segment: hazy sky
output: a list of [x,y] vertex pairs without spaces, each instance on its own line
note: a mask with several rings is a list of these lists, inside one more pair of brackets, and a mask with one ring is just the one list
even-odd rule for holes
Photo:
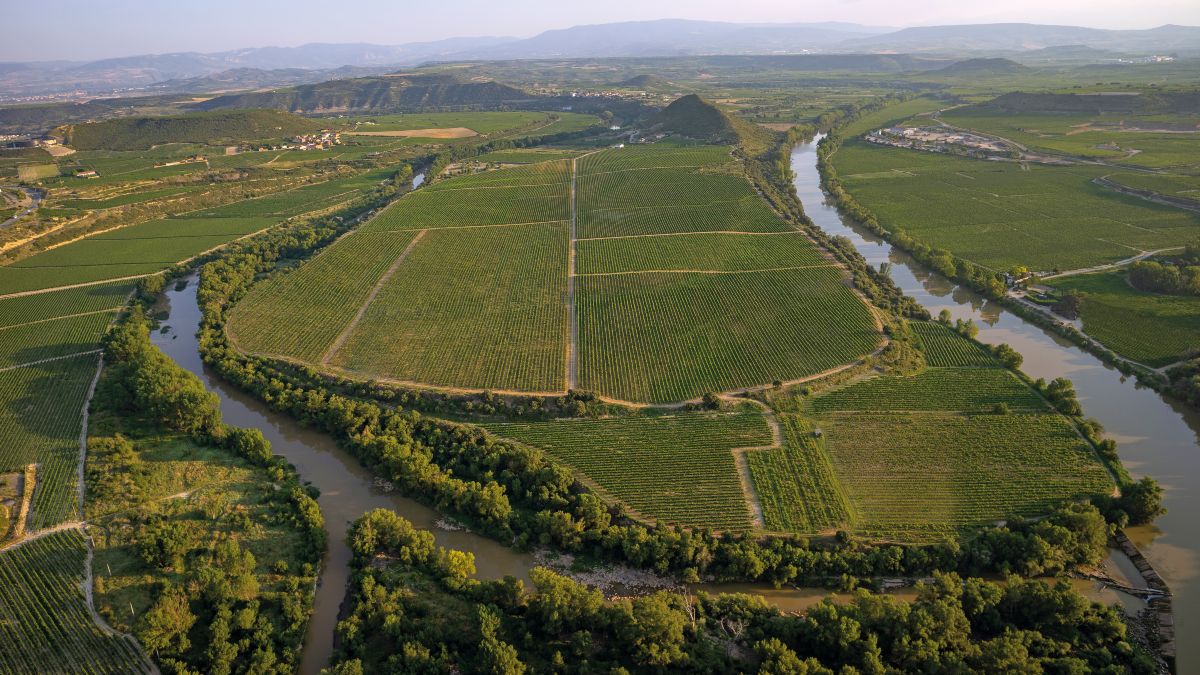
[[0,61],[100,58],[125,55],[187,51],[217,51],[260,46],[293,46],[311,42],[360,42],[395,44],[457,36],[502,35],[525,37],[549,29],[587,23],[666,18],[682,18],[745,22],[846,21],[873,25],[898,26],[1019,21],[1079,25],[1103,28],[1148,28],[1168,23],[1200,26],[1200,0],[919,0],[915,3],[886,0],[608,0],[593,3],[570,0],[112,0],[17,0],[5,3],[0,44]]

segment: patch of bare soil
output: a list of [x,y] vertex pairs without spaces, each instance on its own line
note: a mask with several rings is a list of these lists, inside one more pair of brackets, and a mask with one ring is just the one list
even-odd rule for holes
[[409,130],[385,131],[358,131],[348,132],[354,135],[388,137],[446,139],[452,139],[472,137],[478,135],[477,131],[464,127],[452,127],[448,128],[433,128]]

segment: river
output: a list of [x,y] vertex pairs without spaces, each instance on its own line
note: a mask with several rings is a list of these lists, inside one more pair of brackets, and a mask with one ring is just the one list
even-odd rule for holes
[[[1160,529],[1145,529],[1131,533],[1171,584],[1175,594],[1181,632],[1194,623],[1198,589],[1195,582],[1199,525],[1187,522],[1189,509],[1195,509],[1196,492],[1188,489],[1197,479],[1197,432],[1200,415],[1184,413],[1150,391],[1135,387],[1089,355],[982,300],[978,296],[920,268],[901,253],[844,225],[834,209],[824,204],[816,172],[813,145],[799,145],[792,156],[797,189],[809,215],[827,232],[851,237],[871,263],[893,262],[893,278],[935,314],[945,307],[961,318],[974,317],[981,325],[981,340],[1014,344],[1026,357],[1024,369],[1036,377],[1071,376],[1088,413],[1100,419],[1121,444],[1122,455],[1131,472],[1152,474],[1168,487],[1167,506],[1173,510],[1159,521]],[[276,453],[288,459],[303,478],[320,489],[319,503],[325,519],[328,541],[299,672],[313,675],[327,665],[333,649],[334,629],[349,577],[350,551],[344,539],[350,522],[370,509],[392,508],[419,527],[432,530],[439,545],[472,552],[481,578],[500,578],[508,574],[528,581],[528,570],[536,563],[533,555],[514,551],[489,538],[438,527],[439,514],[424,505],[383,489],[373,475],[325,434],[303,427],[291,418],[269,410],[262,402],[228,384],[204,367],[198,351],[197,331],[201,320],[193,278],[185,288],[170,288],[165,294],[165,332],[153,334],[154,343],[218,395],[226,423],[261,429]],[[755,593],[788,612],[805,609],[830,594],[824,589],[773,589],[745,584],[720,584],[694,587],[698,590]],[[1107,603],[1122,600],[1116,593],[1099,591],[1082,581],[1076,587]],[[1180,645],[1180,658],[1195,663],[1193,646]],[[899,597],[911,597],[911,591],[901,591]]]
[[1142,386],[1061,337],[1031,324],[981,296],[925,268],[908,255],[855,224],[846,223],[821,190],[816,161],[816,141],[798,145],[790,155],[795,187],[809,217],[826,233],[848,237],[873,267],[889,262],[891,279],[935,315],[948,309],[955,319],[973,319],[980,326],[979,339],[989,344],[1009,343],[1026,357],[1022,369],[1032,377],[1050,379],[1063,376],[1073,381],[1086,415],[1099,420],[1118,445],[1123,463],[1133,476],[1150,475],[1164,485],[1166,513],[1152,526],[1129,529],[1128,533],[1170,586],[1174,596],[1179,672],[1200,671],[1200,643],[1184,639],[1192,630],[1200,630],[1200,521],[1196,515],[1200,510],[1200,413]]

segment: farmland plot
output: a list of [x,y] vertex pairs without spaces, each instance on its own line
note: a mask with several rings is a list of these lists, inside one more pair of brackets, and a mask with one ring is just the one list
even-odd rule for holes
[[241,348],[253,353],[280,355],[316,364],[366,300],[372,288],[416,236],[416,232],[376,232],[356,231],[297,269],[256,285],[231,313],[227,330]]
[[1167,366],[1200,349],[1200,298],[1193,296],[1176,296],[1139,291],[1128,284],[1123,273],[1108,273],[1074,276],[1054,280],[1053,284],[1061,290],[1074,289],[1085,295],[1080,310],[1084,331],[1121,355],[1153,367]]
[[1195,239],[1200,227],[1200,215],[1118,194],[1091,182],[1107,171],[1102,167],[1029,165],[1027,171],[1015,163],[982,161],[904,149],[884,148],[857,141],[846,143],[833,158],[846,188],[889,229],[901,229],[920,241],[997,271],[1023,264],[1035,270],[1074,269],[1118,261],[1143,251],[1179,246]]
[[98,358],[95,354],[71,358],[0,372],[0,471],[14,471],[29,463],[39,464],[33,503],[32,529],[41,529],[73,518],[78,512],[75,473],[78,461],[81,412],[87,389],[95,373]]
[[760,413],[726,414],[683,414],[660,417],[562,420],[532,423],[500,423],[484,425],[493,433],[537,447],[578,469],[605,492],[630,506],[643,516],[671,523],[725,530],[749,529],[750,518],[745,496],[739,482],[731,449],[771,444],[771,434]]
[[150,672],[132,641],[106,633],[94,622],[88,611],[83,590],[86,549],[83,537],[77,530],[69,530],[39,539],[0,553],[0,640],[0,668],[3,672],[29,675],[56,672],[89,674]]
[[835,414],[820,422],[833,465],[860,520],[855,530],[865,535],[911,540],[947,537],[964,528],[978,526],[1017,515],[1028,516],[1044,513],[1064,501],[1111,492],[1113,482],[1090,448],[1066,418],[1053,414],[1028,415],[882,414],[856,412]]
[[1000,367],[1000,363],[978,343],[967,339],[956,333],[950,328],[935,322],[914,321],[909,324],[915,334],[927,364],[932,367]]
[[854,361],[877,347],[880,338],[870,310],[843,285],[842,271],[836,267],[809,269],[715,274],[671,273],[578,277],[576,310],[579,324],[580,381],[582,387],[625,400],[663,402],[691,399],[708,392],[800,378]]
[[582,274],[612,274],[656,270],[692,270],[731,271],[809,266],[832,265],[799,231],[757,235],[708,233],[586,240],[579,240],[577,247],[577,273]]
[[909,376],[884,376],[867,379],[822,395],[812,402],[812,409],[817,413],[840,411],[989,411],[1001,402],[1014,410],[1046,410],[1046,404],[1032,389],[1007,370],[999,368],[929,368],[920,374]]
[[565,302],[568,228],[563,223],[490,228],[429,229],[379,292],[331,363],[352,372],[440,386],[550,391],[563,389],[567,315]]
[[570,215],[565,183],[512,187],[500,187],[472,190],[417,191],[394,204],[369,223],[365,229],[369,231],[397,231],[433,228],[457,228],[472,226],[559,221],[569,220]]
[[832,528],[849,526],[854,517],[851,505],[833,469],[823,440],[815,435],[811,422],[796,415],[780,414],[784,440],[782,447],[746,452],[755,489],[762,507],[765,529],[770,531],[809,534],[818,533]]

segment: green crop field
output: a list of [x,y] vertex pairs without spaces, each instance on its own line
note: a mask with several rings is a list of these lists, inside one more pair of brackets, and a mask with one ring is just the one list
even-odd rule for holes
[[50,672],[89,674],[130,673],[151,672],[133,642],[125,638],[108,634],[97,625],[88,610],[83,590],[87,549],[82,535],[76,529],[53,534],[0,553],[0,606],[4,619],[0,623],[0,669],[7,673],[35,675]]
[[494,163],[530,164],[571,158],[580,155],[582,151],[559,149],[528,148],[526,149],[516,149],[500,150],[487,153],[477,156],[474,160],[479,162]]
[[812,409],[819,414],[840,411],[930,411],[937,410],[979,412],[988,411],[997,404],[1004,403],[1014,410],[1046,410],[1046,404],[1036,393],[1009,371],[999,368],[929,368],[919,374],[911,376],[886,376],[867,379],[820,396],[812,402]]
[[580,240],[577,247],[577,270],[579,275],[598,274],[617,274],[650,270],[694,270],[731,271],[809,266],[834,265],[798,231],[750,235],[740,234],[708,233]]
[[54,319],[36,323],[0,328],[0,369],[21,364],[99,349],[99,342],[116,312],[108,311],[100,313]]
[[800,378],[854,361],[877,347],[880,338],[870,311],[844,287],[842,270],[835,268],[808,269],[719,274],[669,273],[579,277],[577,292],[580,385],[625,400],[662,402],[693,398],[707,392]]
[[[1193,116],[1150,116],[1119,113],[1097,115],[1052,113],[1006,113],[985,106],[962,108],[948,111],[941,117],[948,123],[1010,139],[1032,149],[1072,156],[1104,160],[1111,163],[1157,168],[1180,169],[1196,168],[1200,161],[1200,135],[1194,133],[1196,121]],[[1193,133],[1177,133],[1181,130],[1191,129]]]
[[932,367],[967,367],[971,366],[990,367],[1000,367],[999,362],[978,343],[960,336],[950,328],[934,322],[913,321],[909,324],[916,335],[927,364]]
[[857,412],[832,415],[820,423],[833,466],[859,518],[854,530],[865,535],[912,540],[950,536],[957,530],[1016,516],[1029,516],[1043,513],[1066,500],[1110,493],[1113,485],[1111,478],[1066,418],[1053,414],[1026,415],[880,414]]
[[1186,198],[1200,202],[1200,175],[1188,175],[1138,172],[1140,173],[1117,173],[1106,176],[1112,181],[1135,189],[1148,190],[1169,196]]
[[[584,235],[577,243],[575,313],[579,328],[578,385],[617,398],[657,402],[695,398],[704,393],[798,378],[851,362],[871,351],[880,341],[873,315],[846,287],[845,275],[802,235],[772,213],[744,177],[731,172],[729,150],[717,145],[669,145],[600,151],[577,161],[581,173],[577,207],[581,231],[592,215],[614,204],[624,212],[657,212],[656,228],[662,236],[590,239]],[[328,364],[348,373],[437,386],[561,392],[566,381],[568,307],[566,297],[571,161],[554,161],[443,178],[397,201],[317,260],[262,284],[231,314],[230,331],[244,349],[318,363],[324,354]],[[372,288],[417,231],[420,237],[349,331],[345,330]],[[303,326],[280,336],[280,321],[306,315]],[[352,280],[332,280],[351,264],[363,271]],[[702,227],[672,214],[697,215]]]
[[500,423],[484,425],[493,433],[537,447],[576,468],[608,494],[628,505],[642,516],[671,523],[725,530],[742,530],[750,528],[750,514],[731,450],[771,444],[770,430],[759,413],[720,414],[683,414],[660,417],[564,420],[534,423]]
[[[231,313],[227,330],[241,348],[254,353],[279,355],[314,363],[318,361],[366,300],[372,288],[413,239],[417,232],[374,232],[356,231],[303,265],[255,286]],[[355,274],[346,274],[347,269],[355,269]]]
[[16,471],[28,463],[38,463],[37,483],[32,506],[31,529],[41,529],[77,517],[76,472],[78,461],[82,405],[89,385],[95,373],[98,356],[90,354],[0,372],[0,472]]
[[501,227],[428,230],[382,288],[331,363],[354,372],[442,386],[553,391],[563,389],[567,315],[565,302],[568,228],[562,223]]
[[795,415],[780,414],[780,420],[784,437],[784,444],[779,448],[750,451],[746,455],[755,489],[762,507],[765,529],[771,531],[810,534],[848,525],[853,519],[851,505],[833,469],[823,439],[814,436],[814,429],[809,421]]
[[644,206],[625,208],[589,208],[578,215],[578,233],[581,238],[590,238],[688,232],[723,231],[762,232],[784,232],[793,229],[777,217],[761,199],[752,194],[735,200],[694,205]]
[[549,115],[541,112],[467,112],[463,113],[447,112],[445,113],[420,113],[380,115],[365,117],[354,117],[344,120],[347,130],[352,129],[361,132],[381,132],[466,127],[480,134],[490,134],[539,122],[549,122]]
[[1176,362],[1200,350],[1200,297],[1168,295],[1139,291],[1128,284],[1122,272],[1063,277],[1050,282],[1061,290],[1075,289],[1084,295],[1080,314],[1085,332],[1119,354],[1152,367],[1160,367]]
[[848,192],[875,213],[884,227],[904,231],[918,240],[994,270],[1006,270],[1021,264],[1035,270],[1074,269],[1118,261],[1142,251],[1173,247],[1194,240],[1200,226],[1200,215],[1115,193],[1091,182],[1106,172],[1103,167],[1030,165],[969,159],[919,151],[876,146],[863,142],[847,142],[833,159]]

